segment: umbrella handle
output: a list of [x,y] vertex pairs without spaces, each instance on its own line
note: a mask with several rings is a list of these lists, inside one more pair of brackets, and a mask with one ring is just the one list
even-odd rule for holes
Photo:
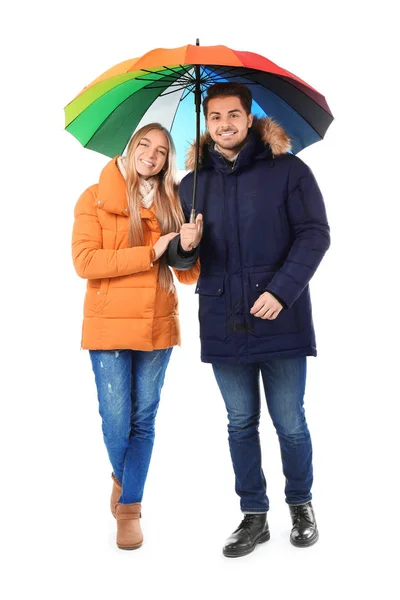
[[[197,247],[197,246],[201,239],[203,230],[203,222],[204,221],[200,220],[197,225],[197,238],[195,241],[197,242],[195,246],[193,246],[193,248]],[[195,209],[192,209],[190,215],[190,223],[193,224],[196,222],[196,218]]]

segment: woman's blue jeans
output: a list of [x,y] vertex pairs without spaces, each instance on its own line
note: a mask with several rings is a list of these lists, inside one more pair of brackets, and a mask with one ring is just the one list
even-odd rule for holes
[[293,505],[305,504],[312,499],[311,490],[313,479],[312,456],[312,446],[303,406],[306,378],[306,357],[275,359],[263,363],[246,365],[213,364],[213,370],[228,412],[228,436],[231,456],[235,475],[235,489],[240,498],[241,512],[266,512],[269,508],[266,482],[262,468],[259,432],[260,406],[260,396],[259,377],[261,372],[268,409],[279,439],[283,470],[286,481],[285,490],[286,502]]
[[141,502],[153,448],[155,432],[155,421],[166,370],[171,354],[172,348],[148,352],[128,350],[112,351],[103,351],[93,350],[89,351],[96,382],[104,441],[114,473],[122,485],[122,495],[118,502],[126,504]]

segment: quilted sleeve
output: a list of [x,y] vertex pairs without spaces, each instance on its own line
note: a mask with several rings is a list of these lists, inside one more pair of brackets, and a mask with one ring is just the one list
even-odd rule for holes
[[149,246],[144,246],[125,248],[115,250],[102,248],[102,233],[101,226],[97,217],[94,192],[89,188],[80,197],[75,207],[72,240],[72,254],[75,270],[80,277],[87,279],[96,279],[122,276],[149,270],[153,266],[154,254],[153,248]]
[[290,308],[302,292],[313,276],[330,244],[330,229],[328,224],[324,202],[321,192],[314,176],[309,167],[298,158],[290,171],[288,186],[288,196],[286,205],[287,217],[294,234],[294,240],[284,263],[274,276],[267,288],[267,290],[279,297]]

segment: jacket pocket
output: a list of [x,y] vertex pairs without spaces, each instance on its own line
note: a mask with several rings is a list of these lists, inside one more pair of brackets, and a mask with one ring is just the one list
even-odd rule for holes
[[227,317],[226,310],[226,303],[224,289],[224,276],[211,276],[201,275],[196,286],[195,293],[199,295],[199,309],[200,333],[200,338],[221,341],[226,341],[227,333],[226,321]]
[[96,299],[95,306],[94,308],[95,312],[100,312],[104,307],[106,303],[109,286],[110,282],[110,278],[106,278],[101,280],[100,288],[97,290],[96,295]]
[[[283,308],[277,317],[272,320],[256,317],[250,314],[250,321],[253,327],[250,331],[251,334],[260,337],[268,335],[272,335],[298,333],[301,329],[296,303],[289,309]],[[269,284],[275,275],[275,271],[267,271],[269,272],[253,273],[249,273],[249,311],[260,296],[266,291]]]

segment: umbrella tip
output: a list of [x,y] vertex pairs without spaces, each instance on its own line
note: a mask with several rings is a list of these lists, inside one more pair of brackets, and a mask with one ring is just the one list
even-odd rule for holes
[[199,40],[199,38],[196,38],[196,46],[199,46],[200,45]]

